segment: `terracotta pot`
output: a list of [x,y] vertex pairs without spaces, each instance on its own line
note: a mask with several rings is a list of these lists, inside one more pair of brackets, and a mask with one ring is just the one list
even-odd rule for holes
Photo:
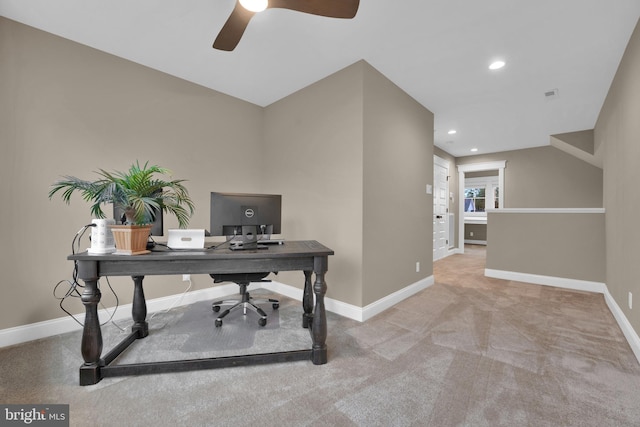
[[110,225],[114,237],[116,249],[116,254],[131,255],[137,255],[151,252],[146,249],[146,247],[152,226],[153,225]]

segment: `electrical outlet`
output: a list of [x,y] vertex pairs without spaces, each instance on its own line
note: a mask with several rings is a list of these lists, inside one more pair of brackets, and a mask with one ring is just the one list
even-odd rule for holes
[[633,304],[632,297],[632,292],[629,292],[628,295],[628,301],[629,309],[632,309],[632,302]]
[[420,262],[416,262],[416,272],[420,272]]
[[471,231],[469,234],[471,238],[472,237],[474,236],[474,232]]
[[191,274],[183,274],[182,279],[184,281],[189,281],[191,280],[190,275]]

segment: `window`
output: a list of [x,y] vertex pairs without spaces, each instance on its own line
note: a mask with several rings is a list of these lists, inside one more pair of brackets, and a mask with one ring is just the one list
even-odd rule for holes
[[500,200],[499,195],[498,176],[488,176],[482,177],[466,178],[464,192],[464,209],[465,217],[476,217],[486,218],[486,210],[492,208],[496,209],[500,208],[499,202]]
[[465,201],[464,212],[485,212],[486,199],[485,198],[485,187],[476,187],[474,188],[465,188]]

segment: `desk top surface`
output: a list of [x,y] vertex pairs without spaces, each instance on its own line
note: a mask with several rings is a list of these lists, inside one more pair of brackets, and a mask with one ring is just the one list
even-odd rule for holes
[[227,245],[221,248],[186,250],[159,249],[147,254],[138,255],[92,254],[84,252],[68,256],[68,260],[85,261],[113,261],[117,260],[124,261],[164,260],[168,261],[172,260],[237,259],[253,259],[286,258],[333,255],[334,251],[315,241],[286,241],[281,245],[269,245],[264,249],[231,251]]

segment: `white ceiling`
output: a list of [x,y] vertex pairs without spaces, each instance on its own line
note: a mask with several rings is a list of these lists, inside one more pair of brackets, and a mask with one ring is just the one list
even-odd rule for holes
[[[361,0],[359,12],[353,20],[330,19],[274,8],[255,15],[237,48],[230,53],[211,49],[213,41],[233,8],[236,0],[0,0],[0,15],[262,106],[272,103],[363,58],[435,114],[435,144],[456,156],[471,155],[470,148],[477,147],[480,154],[549,144],[549,135],[593,128],[599,112],[625,48],[640,15],[640,0]],[[488,71],[489,62],[500,57],[508,64],[499,71]],[[553,100],[546,99],[544,92],[558,88],[559,96]],[[451,128],[458,131],[454,136],[446,134]]]

